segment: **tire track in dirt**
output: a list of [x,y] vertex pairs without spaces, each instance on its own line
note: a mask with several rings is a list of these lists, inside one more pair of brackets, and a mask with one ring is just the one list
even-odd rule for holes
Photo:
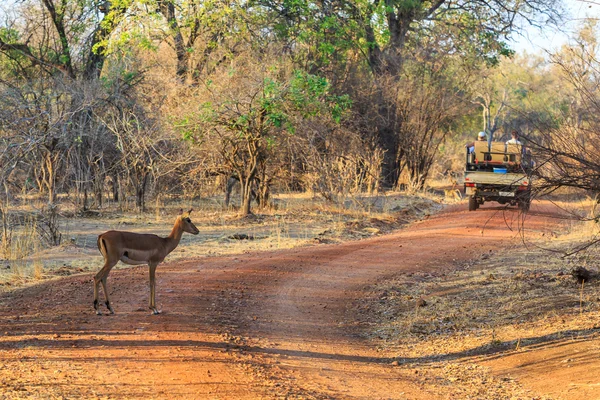
[[[81,275],[51,281],[0,295],[0,397],[45,398],[72,397],[181,398],[276,398],[280,397],[329,398],[431,398],[444,397],[434,385],[407,368],[392,365],[394,359],[363,341],[358,334],[364,327],[356,325],[352,305],[361,299],[369,286],[386,277],[413,271],[441,271],[498,246],[497,242],[516,240],[518,232],[507,229],[506,218],[517,226],[517,213],[501,209],[484,209],[468,214],[461,205],[391,235],[338,245],[322,245],[292,250],[201,259],[161,265],[157,273],[157,302],[164,311],[162,315],[153,317],[147,311],[147,267],[114,270],[109,279],[111,298],[117,314],[110,317],[98,317],[93,314],[91,276]],[[551,212],[543,211],[532,215],[526,227],[533,232],[554,223]]]
[[[286,395],[295,394],[301,397],[332,398],[431,398],[444,397],[436,387],[414,376],[413,371],[393,365],[395,359],[382,353],[360,339],[352,304],[360,302],[369,286],[386,277],[420,271],[442,272],[491,249],[496,250],[519,238],[519,216],[515,211],[502,208],[483,209],[476,213],[469,213],[455,208],[395,234],[364,241],[289,251],[281,255],[274,253],[268,263],[258,260],[246,260],[244,279],[253,292],[246,294],[251,298],[255,292],[262,297],[247,301],[247,307],[237,315],[249,314],[253,318],[239,319],[235,334],[246,338],[248,354],[263,356],[260,360],[253,359],[252,363],[262,370],[275,370],[275,380],[285,381]],[[542,209],[533,214],[526,226],[530,234],[555,224],[553,213]]]

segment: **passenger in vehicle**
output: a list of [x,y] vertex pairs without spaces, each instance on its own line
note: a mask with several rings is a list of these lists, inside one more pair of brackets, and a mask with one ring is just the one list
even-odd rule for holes
[[522,144],[518,139],[519,136],[517,131],[515,130],[514,129],[511,133],[511,139],[510,139],[507,141],[506,142],[507,146],[509,144],[515,144],[522,145]]
[[[485,132],[482,131],[478,133],[478,137],[477,141],[485,141],[487,140]],[[475,149],[475,142],[471,142],[471,143],[466,144],[466,146],[468,149],[469,153],[473,153]]]

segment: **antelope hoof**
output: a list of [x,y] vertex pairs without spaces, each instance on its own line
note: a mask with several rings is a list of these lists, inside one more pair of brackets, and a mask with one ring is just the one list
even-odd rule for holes
[[160,314],[160,311],[159,310],[155,308],[151,308],[151,315],[156,315]]
[[110,313],[110,314],[114,314],[114,310],[108,301],[107,300],[106,305],[107,307]]
[[99,309],[98,304],[98,300],[94,300],[93,305],[93,306],[95,310],[97,315],[102,315],[101,311]]

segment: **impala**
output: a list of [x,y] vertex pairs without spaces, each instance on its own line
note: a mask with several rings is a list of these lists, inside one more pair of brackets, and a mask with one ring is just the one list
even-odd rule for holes
[[150,294],[149,307],[153,314],[160,314],[155,304],[155,274],[156,268],[178,245],[184,231],[195,235],[200,232],[192,222],[189,216],[193,209],[190,209],[186,214],[181,210],[169,235],[165,238],[152,234],[143,234],[120,231],[109,231],[99,235],[97,243],[100,251],[104,258],[104,267],[94,276],[94,308],[98,315],[102,315],[98,305],[98,295],[100,282],[102,285],[106,301],[105,303],[110,313],[115,314],[110,302],[106,282],[111,269],[120,261],[126,264],[133,265],[147,264],[149,266]]

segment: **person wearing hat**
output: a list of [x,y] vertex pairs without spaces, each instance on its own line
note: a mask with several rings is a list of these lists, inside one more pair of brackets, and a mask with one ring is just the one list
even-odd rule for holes
[[[477,141],[485,141],[487,140],[485,132],[482,131],[478,133],[478,136]],[[475,143],[473,142],[466,144],[467,149],[468,147],[469,154],[474,152],[475,148]]]

